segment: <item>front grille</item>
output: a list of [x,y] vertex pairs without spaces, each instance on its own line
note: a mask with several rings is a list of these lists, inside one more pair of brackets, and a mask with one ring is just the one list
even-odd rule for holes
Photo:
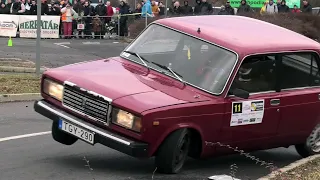
[[63,105],[69,108],[74,111],[86,116],[87,116],[92,119],[98,120],[103,122],[106,123],[108,119],[108,114],[109,102],[100,97],[99,97],[92,95],[85,91],[78,88],[73,87],[66,84],[65,84],[64,88],[63,101]]

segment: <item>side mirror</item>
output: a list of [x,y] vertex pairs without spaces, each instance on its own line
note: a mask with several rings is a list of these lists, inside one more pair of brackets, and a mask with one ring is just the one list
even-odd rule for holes
[[244,99],[248,99],[249,97],[249,93],[250,92],[240,89],[237,88],[233,90],[232,93],[234,96],[239,97]]

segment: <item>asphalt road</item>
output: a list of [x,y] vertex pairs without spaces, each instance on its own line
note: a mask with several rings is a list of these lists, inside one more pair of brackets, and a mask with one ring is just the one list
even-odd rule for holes
[[[67,39],[42,39],[40,45],[41,43],[41,66],[52,67],[57,67],[65,65],[89,60],[102,59],[114,56],[118,56],[123,49],[127,46],[127,44],[116,40],[101,40]],[[8,38],[0,38],[0,57],[3,58],[8,57],[13,58],[19,58],[27,60],[36,61],[36,39],[32,39],[12,38],[13,42],[13,46],[8,48],[7,44]]]
[[[33,107],[33,102],[21,102],[19,103],[0,103],[0,179],[7,180],[70,180],[74,179],[85,180],[123,180],[151,180],[154,169],[153,163],[153,159],[145,160],[139,160],[128,156],[98,144],[94,146],[89,145],[81,141],[76,142],[74,145],[70,146],[61,145],[53,140],[50,133],[51,121],[34,112]],[[253,161],[239,155],[228,156],[203,160],[196,160],[190,159],[187,161],[183,172],[177,175],[163,175],[155,173],[154,180],[196,180],[205,179],[210,176],[214,175],[230,173],[230,165],[235,164],[238,166],[237,177],[243,180],[248,179],[256,179],[269,173],[269,170],[257,165]],[[282,167],[300,158],[292,147],[287,149],[281,148],[265,151],[259,151],[251,154],[258,158],[270,162],[274,162],[276,166]],[[31,137],[22,137],[6,138],[9,137],[40,132],[44,134]],[[88,160],[92,171],[87,167],[84,157]]]

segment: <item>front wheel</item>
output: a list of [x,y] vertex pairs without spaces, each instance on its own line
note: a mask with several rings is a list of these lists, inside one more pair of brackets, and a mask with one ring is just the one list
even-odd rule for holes
[[299,155],[300,155],[304,158],[312,155],[319,154],[320,154],[320,124],[318,124],[313,130],[307,139],[305,143],[301,144],[295,145],[295,147]]
[[59,129],[58,128],[58,122],[56,121],[55,120],[52,124],[52,136],[54,140],[62,144],[67,145],[71,145],[75,143],[75,142],[79,139],[75,137],[66,133]]
[[188,130],[186,129],[179,129],[168,136],[159,148],[157,154],[155,158],[155,163],[158,171],[162,173],[173,174],[178,173],[182,168],[187,157],[189,149],[190,141],[190,134]]

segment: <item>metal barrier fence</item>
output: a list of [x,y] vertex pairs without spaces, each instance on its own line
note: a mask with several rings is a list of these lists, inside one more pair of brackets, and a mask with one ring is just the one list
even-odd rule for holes
[[[145,19],[145,27],[147,27],[148,21],[152,17],[149,15],[142,17],[142,13],[133,13],[131,14],[120,15],[106,16],[80,16],[75,18],[71,17],[73,19],[72,24],[61,21],[60,30],[60,37],[65,38],[73,38],[71,37],[80,38],[95,38],[100,39],[107,38],[128,36],[130,32],[128,30],[128,25],[135,22],[135,20],[141,19]],[[70,30],[70,25],[71,27],[71,33]],[[69,16],[65,18],[70,18]]]

